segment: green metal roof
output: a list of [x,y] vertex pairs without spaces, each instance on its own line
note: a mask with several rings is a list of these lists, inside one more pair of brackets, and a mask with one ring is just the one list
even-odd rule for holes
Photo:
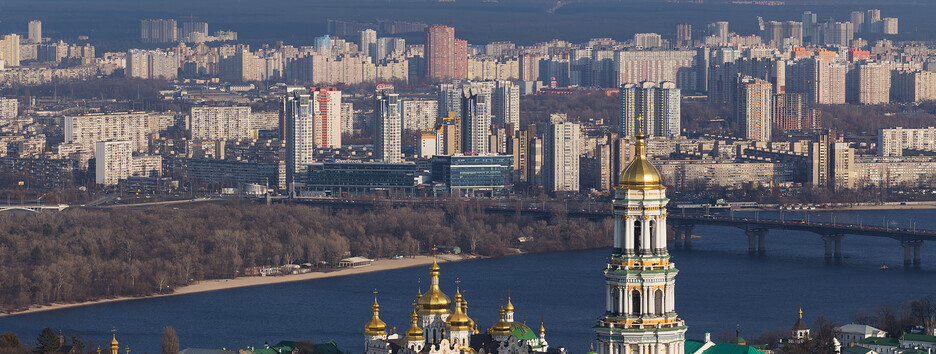
[[534,331],[524,324],[519,322],[511,322],[510,326],[512,334],[520,340],[529,340],[538,339],[538,335]]
[[925,342],[936,343],[936,336],[920,334],[904,333],[900,338],[900,340],[914,341],[919,342]]
[[869,337],[864,339],[863,339],[858,342],[860,344],[876,345],[883,346],[891,346],[896,347],[900,345],[898,339],[892,338]]
[[760,350],[746,345],[741,345],[726,343],[718,343],[712,347],[704,351],[703,354],[764,354]]
[[851,354],[866,354],[871,351],[870,349],[858,346],[852,346],[850,347],[846,347],[842,349],[843,354],[844,353]]
[[694,353],[700,349],[704,344],[704,342],[695,340],[686,340],[684,344],[684,354],[690,354]]

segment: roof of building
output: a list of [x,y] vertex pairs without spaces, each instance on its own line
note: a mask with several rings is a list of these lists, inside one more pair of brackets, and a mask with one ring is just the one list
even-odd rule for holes
[[904,333],[900,338],[900,340],[912,341],[921,342],[925,342],[936,343],[936,336],[922,334]]
[[836,328],[835,330],[840,333],[859,334],[870,335],[876,333],[883,333],[884,331],[874,327],[866,325],[854,324],[847,324]]
[[537,334],[530,328],[526,325],[522,323],[518,322],[510,322],[511,333],[520,340],[527,340],[538,339]]
[[803,319],[803,312],[801,308],[799,311],[799,316],[797,321],[794,325],[792,329],[792,330],[797,331],[805,330],[809,330],[809,327],[808,327]]
[[704,346],[705,343],[701,341],[693,340],[686,340],[684,344],[684,353],[686,354],[690,354],[694,353]]
[[883,346],[889,346],[898,347],[899,343],[898,339],[894,338],[882,337],[869,337],[863,339],[858,342],[860,344],[876,345]]
[[848,347],[842,348],[842,353],[845,354],[866,354],[872,351],[870,349],[858,346],[850,346],[852,347]]
[[745,345],[740,345],[728,343],[718,343],[713,346],[707,349],[702,354],[764,354],[760,351],[753,347]]
[[626,189],[662,189],[661,178],[659,172],[648,160],[646,154],[646,147],[643,133],[639,130],[636,137],[635,152],[635,157],[620,175],[618,182],[619,187]]

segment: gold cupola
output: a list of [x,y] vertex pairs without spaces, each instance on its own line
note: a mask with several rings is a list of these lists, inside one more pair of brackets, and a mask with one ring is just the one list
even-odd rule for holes
[[386,323],[379,318],[379,305],[376,298],[376,290],[375,293],[375,298],[372,307],[373,312],[373,316],[370,321],[367,322],[365,326],[365,335],[370,336],[382,336],[386,335]]
[[418,315],[415,308],[414,308],[410,316],[411,318],[411,324],[410,328],[406,331],[405,336],[405,341],[424,341],[425,339],[423,334],[423,330],[418,326]]
[[451,299],[439,289],[439,274],[440,268],[435,259],[430,267],[431,282],[429,290],[419,298],[417,302],[420,314],[448,314],[451,310]]
[[[462,296],[461,307],[462,313],[464,313],[467,317],[468,315],[468,307],[467,300],[463,297]],[[472,333],[474,334],[478,334],[479,332],[477,329],[475,321],[469,317],[470,327],[472,329]]]
[[463,297],[458,289],[455,296],[455,310],[446,320],[448,331],[471,331],[472,325],[472,321],[464,312],[463,314],[461,305]]
[[660,174],[656,168],[647,159],[645,136],[640,128],[636,134],[635,153],[634,159],[628,165],[620,175],[618,183],[618,188],[623,189],[661,189],[666,188],[662,185]]
[[119,352],[119,344],[117,340],[116,339],[116,330],[112,328],[112,340],[110,344],[112,344],[110,346],[111,354],[118,354]]
[[507,336],[511,334],[511,329],[510,324],[506,321],[505,316],[505,310],[503,306],[499,310],[499,321],[492,326],[490,330],[490,334],[495,337],[500,336]]

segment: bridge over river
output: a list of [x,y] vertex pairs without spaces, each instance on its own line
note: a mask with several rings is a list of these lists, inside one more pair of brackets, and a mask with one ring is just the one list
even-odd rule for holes
[[[936,241],[936,230],[837,223],[833,222],[801,220],[787,220],[779,219],[670,213],[667,217],[669,225],[675,233],[677,247],[691,247],[691,232],[696,225],[728,226],[742,230],[748,238],[750,253],[766,253],[766,237],[771,229],[780,230],[806,231],[820,235],[825,242],[825,258],[830,259],[842,259],[842,242],[846,235],[889,238],[899,241],[904,250],[904,265],[919,265],[921,261],[921,251],[924,241]],[[511,200],[366,200],[343,200],[328,198],[303,198],[296,201],[306,204],[339,208],[369,209],[379,206],[401,207],[405,206],[418,208],[423,207],[437,208],[456,203],[469,204],[473,210],[482,210],[486,212],[548,218],[557,213],[563,213],[571,217],[582,217],[596,220],[600,220],[610,217],[612,213],[608,203],[570,203],[559,201],[552,202]]]

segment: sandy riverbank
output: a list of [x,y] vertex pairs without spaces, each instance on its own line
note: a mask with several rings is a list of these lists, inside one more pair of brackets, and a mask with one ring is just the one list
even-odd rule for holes
[[[339,270],[324,272],[314,272],[296,275],[278,276],[268,276],[264,277],[258,276],[240,277],[233,279],[207,280],[179,288],[170,294],[161,294],[139,297],[121,297],[74,303],[57,303],[49,305],[32,307],[26,310],[9,313],[0,313],[0,317],[46,311],[111,302],[179,295],[271,284],[284,283],[365,273],[427,265],[432,264],[433,256],[417,256],[416,257],[396,260],[382,259],[374,261],[372,265],[355,268],[344,268]],[[473,258],[469,256],[451,255],[439,255],[437,258],[439,263],[459,261]]]

